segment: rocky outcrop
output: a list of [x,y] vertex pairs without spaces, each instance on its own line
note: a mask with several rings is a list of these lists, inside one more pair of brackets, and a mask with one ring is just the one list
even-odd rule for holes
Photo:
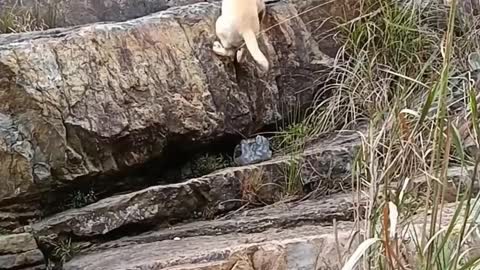
[[[67,0],[0,0],[0,10],[5,13],[12,12],[21,16],[27,12],[38,22],[43,22],[44,27],[69,27],[78,25],[109,21],[116,22],[130,20],[168,9],[168,8],[187,5],[202,2],[220,2],[220,0],[138,0],[134,2],[119,0],[102,1],[90,0],[81,1]],[[336,0],[332,1],[320,0],[288,0],[299,8],[300,13],[309,9],[302,18],[308,25],[312,24],[310,29],[314,29],[316,33],[320,33],[330,29],[334,26],[328,21],[326,25],[322,22],[326,21],[347,15],[349,17],[354,14],[353,12],[356,2],[351,0]],[[267,4],[278,0],[266,0]]]
[[[228,221],[223,220],[203,222],[199,222],[162,229],[139,236],[129,237],[93,249],[88,253],[76,257],[64,265],[65,270],[153,269],[188,270],[196,269],[209,270],[253,269],[276,270],[299,269],[341,269],[344,264],[365,236],[365,224],[338,220],[335,227],[331,225],[334,216],[325,215],[325,210],[329,208],[333,212],[353,212],[358,207],[354,203],[353,194],[340,196],[336,195],[326,200],[313,201],[301,203],[270,206],[263,210],[255,210],[251,212],[239,213]],[[400,248],[394,250],[404,265],[415,266],[414,254],[417,250],[411,234],[408,230],[398,229],[398,244]],[[454,215],[454,204],[445,205],[441,226],[446,227]],[[410,227],[414,226],[417,231],[422,228],[424,220],[423,214],[413,218]],[[478,237],[471,234],[463,248],[465,250],[478,244]],[[186,226],[198,228],[197,233],[205,232],[200,235],[182,235]],[[241,221],[247,221],[247,224],[264,224],[256,231]],[[285,223],[281,226],[274,226],[281,220],[290,220],[292,227]],[[337,207],[335,201],[339,206],[349,201],[350,208]],[[325,218],[329,223],[322,223],[321,217]],[[269,219],[272,226],[265,225]],[[216,230],[206,230],[206,228],[216,228]],[[467,257],[475,253],[473,249]],[[302,215],[303,211],[310,215]],[[166,234],[171,238],[165,239]],[[318,221],[314,221],[316,214]]]
[[[231,269],[239,269],[252,270],[256,269],[275,270],[300,269],[340,269],[337,259],[334,230],[331,226],[320,226],[306,225],[288,229],[270,229],[262,232],[249,234],[235,233],[220,235],[211,235],[180,239],[173,239],[162,241],[116,248],[105,251],[78,257],[64,265],[64,270],[92,270],[101,269],[105,270],[142,269],[150,270],[157,269],[181,270],[194,269],[210,270]],[[338,235],[340,243],[348,243],[350,232],[346,229]],[[340,228],[351,227],[351,222],[346,225],[339,225]],[[329,266],[334,268],[324,268]]]
[[103,23],[68,29],[56,29],[48,31],[0,36],[0,164],[0,208],[6,209],[22,200],[31,204],[17,207],[23,211],[30,209],[42,192],[55,190],[57,186],[74,184],[83,179],[122,171],[164,154],[166,147],[175,145],[176,151],[237,133],[248,134],[285,117],[290,105],[308,104],[313,98],[318,80],[311,74],[324,68],[320,63],[325,59],[302,20],[294,18],[284,22],[286,18],[295,17],[297,11],[293,5],[282,3],[270,7],[265,27],[273,26],[260,41],[272,64],[272,69],[267,77],[259,77],[252,61],[242,66],[235,65],[214,55],[210,49],[214,38],[214,21],[220,12],[218,4],[200,3],[183,7],[174,8],[142,18],[121,23]]
[[9,269],[16,270],[39,269],[37,270],[45,269],[45,265],[43,253],[38,249],[37,244],[33,236],[28,233],[18,234],[0,235],[0,269],[8,270]]
[[139,0],[134,2],[118,0],[106,1],[101,1],[89,0],[85,1],[65,0],[25,0],[21,1],[15,0],[0,0],[0,11],[9,12],[13,12],[21,16],[27,12],[33,15],[35,19],[44,23],[46,27],[66,27],[84,24],[106,21],[123,21],[136,18],[177,6],[191,4],[201,2],[213,2],[206,0]]
[[180,223],[166,230],[159,226],[151,231],[135,236],[130,236],[107,242],[93,244],[84,249],[81,253],[97,253],[109,249],[174,239],[200,236],[230,234],[233,233],[256,233],[265,231],[273,228],[282,229],[292,228],[298,226],[320,224],[330,224],[333,220],[342,221],[351,221],[354,217],[354,211],[358,208],[360,213],[365,205],[365,198],[361,197],[362,201],[356,202],[357,198],[350,193],[341,193],[325,196],[318,199],[299,202],[286,202],[232,213],[214,220],[197,221],[186,223]]
[[[126,194],[111,197],[79,209],[74,209],[45,219],[31,226],[37,235],[61,234],[70,234],[77,237],[88,237],[104,235],[122,227],[137,224],[155,224],[190,219],[194,217],[211,217],[237,209],[247,203],[273,203],[277,201],[286,193],[286,181],[301,181],[306,178],[311,182],[315,182],[318,187],[316,195],[325,195],[337,192],[349,185],[351,181],[349,177],[355,149],[360,143],[359,135],[354,132],[342,132],[330,138],[325,138],[308,149],[298,158],[292,159],[287,156],[282,156],[254,165],[228,168],[199,178],[176,184],[153,186],[146,189]],[[292,177],[291,173],[298,169],[299,175]],[[297,166],[291,163],[297,162]]]

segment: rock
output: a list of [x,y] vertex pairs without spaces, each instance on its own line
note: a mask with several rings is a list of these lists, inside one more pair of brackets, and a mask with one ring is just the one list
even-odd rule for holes
[[21,253],[16,254],[0,255],[0,269],[25,269],[19,267],[26,266],[38,265],[44,263],[44,258],[42,252],[37,249],[36,250],[32,250]]
[[294,4],[297,9],[299,16],[304,22],[312,36],[317,42],[323,53],[325,53],[331,57],[335,57],[340,46],[342,45],[335,39],[334,35],[338,30],[337,25],[351,20],[358,16],[358,9],[360,2],[356,0],[336,0],[332,1],[324,0],[290,0],[291,3]]
[[252,139],[247,139],[241,140],[240,144],[236,146],[234,156],[234,160],[237,165],[245,165],[252,164],[267,160],[272,157],[272,153],[268,139],[259,135]]
[[192,223],[179,224],[167,229],[162,229],[146,232],[137,236],[124,237],[117,240],[91,245],[82,252],[87,253],[94,253],[114,247],[115,248],[161,241],[170,239],[179,240],[190,237],[206,235],[218,235],[234,233],[255,233],[264,231],[273,228],[283,229],[295,227],[301,225],[306,225],[325,224],[330,223],[334,220],[341,221],[348,221],[353,219],[355,208],[357,205],[361,211],[364,205],[359,205],[355,203],[351,194],[342,194],[329,195],[322,199],[273,205],[258,208],[239,212],[214,220],[192,222]]
[[[104,199],[79,209],[70,210],[42,220],[32,225],[32,229],[39,235],[66,233],[81,237],[104,235],[123,226],[138,224],[152,224],[164,223],[170,220],[181,220],[193,218],[198,211],[203,217],[208,217],[235,209],[248,202],[255,203],[254,198],[266,203],[272,203],[278,201],[286,188],[285,181],[301,181],[298,179],[312,179],[322,184],[318,195],[330,194],[343,189],[350,184],[351,163],[353,159],[355,149],[360,143],[359,133],[354,132],[341,132],[334,136],[328,137],[307,149],[302,156],[296,158],[297,163],[293,166],[291,156],[280,156],[268,161],[253,165],[224,169],[202,177],[176,184],[153,186],[143,190]],[[291,179],[289,172],[292,169],[301,174],[299,178]]]
[[47,27],[65,27],[104,21],[123,21],[136,18],[167,9],[171,7],[191,4],[201,2],[213,2],[210,0],[139,0],[132,2],[119,0],[105,1],[88,0],[84,1],[64,0],[59,1],[43,0],[23,0],[20,4],[15,0],[0,0],[0,10],[7,12],[13,12],[21,16],[26,12],[33,13],[34,18],[43,21]]
[[33,250],[38,248],[35,239],[31,234],[27,233],[22,233],[19,234],[0,235],[0,255],[5,254],[12,254],[24,252]]
[[[97,251],[75,257],[64,265],[64,270],[94,270],[99,269],[106,270],[140,269],[191,270],[196,269],[209,270],[242,269],[282,270],[295,269],[304,270],[319,269],[326,270],[341,269],[343,265],[359,245],[359,238],[365,237],[365,222],[359,222],[339,221],[335,227],[325,224],[308,225],[298,224],[293,228],[266,228],[254,233],[244,233],[239,225],[239,232],[232,232],[218,235],[213,232],[209,234],[187,237],[177,241],[173,240],[161,240],[149,242],[141,242],[131,241],[129,245],[117,247],[111,247],[102,251]],[[405,267],[407,259],[411,267],[416,265],[414,253],[418,251],[412,238],[412,232],[403,227],[398,230],[400,252],[395,249]],[[454,215],[455,204],[446,204],[442,216],[441,228],[446,228]],[[406,226],[410,228],[414,227],[417,232],[422,228],[424,220],[423,215],[417,215]],[[474,234],[470,234],[466,245],[461,250],[468,250],[476,245],[475,239],[480,239]],[[286,219],[290,211],[284,211]],[[468,254],[467,258],[473,258],[474,254]],[[196,227],[197,223],[192,223],[191,228]],[[255,216],[259,219],[266,218],[261,216]]]
[[[129,20],[141,17],[173,7],[188,5],[201,2],[220,2],[220,0],[140,0],[133,2],[118,0],[104,1],[88,0],[82,1],[64,0],[60,1],[42,0],[23,0],[20,4],[15,0],[0,0],[0,8],[4,13],[11,12],[20,16],[24,15],[27,12],[33,13],[34,18],[40,22],[43,21],[43,27],[68,27],[99,22],[117,22]],[[308,10],[302,18],[307,24],[314,23],[312,29],[316,29],[315,33],[319,33],[327,31],[334,27],[332,20],[342,16],[346,15],[351,19],[355,2],[351,0],[336,0],[332,1],[318,0],[290,0],[288,1],[300,6],[300,12]],[[333,52],[334,48],[329,48],[328,52]],[[324,44],[333,44],[330,40]],[[273,1],[266,1],[268,6]],[[323,20],[327,23],[322,25]]]
[[[199,236],[182,239],[178,241],[169,240],[119,247],[75,257],[64,265],[64,270],[91,270],[98,269],[107,270],[114,269],[118,270],[129,269],[226,269],[263,269],[267,270],[294,269],[319,269],[314,267],[317,256],[321,251],[320,263],[336,263],[335,240],[332,227],[327,225],[323,226],[319,225],[299,225],[298,227],[285,229],[270,229],[256,233],[232,233],[228,234]],[[352,226],[349,222],[343,223],[339,222],[338,226],[339,230],[345,229],[339,233],[339,243],[347,243],[350,236],[348,229]],[[241,268],[248,266],[253,268]]]
[[[219,13],[219,4],[199,3],[193,5],[169,9],[152,15],[121,23],[101,23],[80,27],[0,36],[0,176],[0,208],[23,208],[34,207],[46,192],[53,193],[60,185],[79,185],[78,181],[125,171],[162,155],[169,144],[181,145],[187,149],[191,146],[210,142],[218,138],[241,133],[248,134],[286,117],[285,107],[311,103],[318,82],[314,72],[325,68],[316,64],[324,57],[302,20],[294,18],[270,30],[260,41],[272,64],[272,69],[267,78],[260,78],[250,57],[245,65],[236,66],[214,55],[210,49],[214,38],[214,22]],[[293,5],[281,3],[270,7],[265,27],[273,26],[298,13]],[[112,181],[103,185],[113,189],[116,182]]]
[[43,253],[39,250],[36,242],[33,236],[28,233],[23,233],[19,234],[12,234],[0,236],[0,269],[40,269],[45,269],[44,258]]
[[40,216],[41,212],[39,211],[31,212],[20,209],[18,209],[17,212],[1,212],[0,210],[0,228],[6,229],[9,230],[16,230],[21,226],[23,226],[20,224],[27,224],[30,222],[30,218],[34,217],[35,216]]

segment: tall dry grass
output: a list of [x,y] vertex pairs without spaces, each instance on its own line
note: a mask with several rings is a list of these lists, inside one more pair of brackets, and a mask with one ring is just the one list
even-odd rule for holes
[[57,14],[58,0],[50,0],[41,3],[37,1],[31,6],[22,5],[22,1],[16,1],[13,5],[5,7],[4,9],[0,10],[0,34],[5,33],[14,33],[38,31],[54,28],[56,26]]
[[[369,201],[364,215],[358,210],[357,220],[364,242],[345,265],[344,270],[359,267],[363,269],[478,269],[480,252],[469,249],[468,241],[477,235],[478,197],[475,192],[477,177],[479,136],[477,97],[480,66],[480,51],[479,18],[472,15],[458,12],[457,2],[453,0],[446,6],[436,1],[427,2],[388,0],[360,0],[360,17],[352,21],[338,21],[336,38],[344,45],[338,53],[328,77],[319,79],[333,81],[323,90],[331,93],[329,98],[317,101],[308,116],[299,124],[283,130],[281,137],[289,141],[288,145],[301,145],[309,138],[328,131],[350,128],[361,122],[368,122],[368,130],[362,134],[363,142],[354,162],[352,184],[359,200],[362,194],[368,195]],[[465,181],[452,182],[449,172],[451,167],[461,167],[467,176]],[[414,246],[407,247],[403,240],[409,238]],[[449,211],[451,203],[455,203],[454,211]],[[406,249],[416,251],[406,256]]]

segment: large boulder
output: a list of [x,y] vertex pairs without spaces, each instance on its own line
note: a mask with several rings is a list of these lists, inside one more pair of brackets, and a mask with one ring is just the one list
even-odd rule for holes
[[[6,16],[13,14],[20,16],[30,15],[31,19],[26,19],[25,23],[29,23],[39,27],[68,27],[78,25],[107,21],[118,22],[137,18],[167,9],[173,7],[187,5],[202,2],[220,2],[220,0],[139,0],[135,1],[115,0],[86,0],[82,1],[68,0],[23,0],[19,2],[18,0],[0,0],[0,16]],[[297,5],[300,13],[308,11],[301,15],[301,18],[308,21],[315,33],[319,33],[327,31],[332,27],[331,20],[339,16],[346,16],[350,18],[353,13],[353,9],[358,1],[350,0],[287,0]],[[265,0],[268,4],[279,0]]]
[[[281,200],[285,195],[286,181],[290,182],[290,186],[301,185],[300,181],[316,182],[315,196],[323,196],[338,192],[349,186],[352,163],[355,153],[361,142],[359,133],[354,132],[340,132],[334,136],[327,137],[310,146],[300,155],[293,157],[287,156],[279,156],[267,161],[252,165],[223,169],[199,178],[195,178],[181,183],[154,186],[134,192],[109,197],[79,209],[73,209],[50,216],[30,226],[38,236],[70,234],[76,237],[93,237],[101,235],[106,235],[118,229],[128,226],[132,227],[136,225],[151,225],[163,222],[187,220],[193,218],[209,218],[220,215],[239,208],[245,204],[272,204]],[[299,169],[297,178],[292,177],[291,172]],[[294,159],[297,163],[298,168],[292,163]]]
[[251,56],[244,65],[236,65],[215,55],[210,48],[214,39],[214,23],[219,13],[219,3],[199,3],[192,5],[174,8],[145,17],[121,23],[101,23],[80,27],[0,36],[0,146],[0,210],[22,201],[33,206],[37,194],[54,189],[57,184],[70,184],[99,175],[118,172],[163,155],[167,146],[186,147],[233,134],[250,133],[287,117],[289,106],[305,105],[312,101],[318,81],[315,72],[323,69],[324,56],[302,20],[296,17],[297,11],[293,5],[282,3],[270,7],[264,27],[273,27],[259,39],[262,49],[269,58],[272,68],[266,77],[259,76]]

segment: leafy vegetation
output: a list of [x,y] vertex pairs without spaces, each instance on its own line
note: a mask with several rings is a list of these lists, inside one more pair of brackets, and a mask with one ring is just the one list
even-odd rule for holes
[[233,165],[233,161],[231,157],[227,155],[219,153],[203,153],[195,155],[187,162],[183,164],[179,167],[174,167],[165,173],[161,178],[164,180],[173,182],[185,179],[199,177],[213,172],[220,169],[228,167]]
[[10,231],[4,228],[0,228],[0,235],[6,235],[12,233]]
[[52,258],[53,260],[61,263],[62,264],[69,260],[76,254],[79,252],[79,249],[74,242],[73,244],[70,238],[67,239],[61,240],[58,243],[54,243],[54,249],[52,254]]
[[97,201],[97,197],[95,192],[92,188],[88,192],[78,191],[73,192],[69,197],[66,210],[67,209],[72,208],[80,208]]

